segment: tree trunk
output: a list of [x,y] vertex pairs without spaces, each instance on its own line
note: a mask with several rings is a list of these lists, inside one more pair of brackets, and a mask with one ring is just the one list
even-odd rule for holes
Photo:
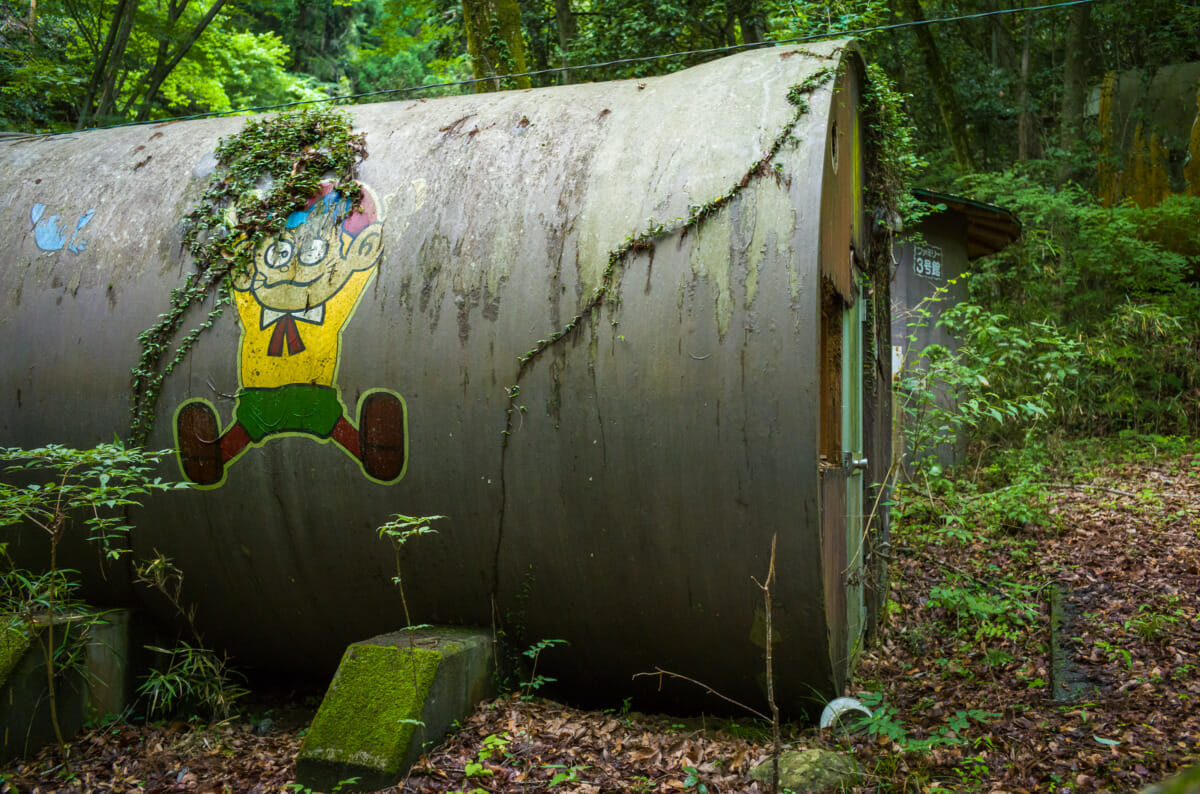
[[[973,172],[976,168],[958,98],[942,63],[936,43],[927,24],[918,24],[913,28],[920,53],[936,98],[940,113],[960,168],[966,172]],[[925,16],[919,0],[899,0],[901,7],[912,22],[925,23]]]
[[[176,46],[173,51],[168,50],[170,38],[161,39],[159,53],[152,70],[146,79],[146,89],[137,116],[138,121],[147,121],[161,85],[199,38],[224,5],[227,0],[214,0],[204,16]],[[169,31],[173,30],[175,23],[181,18],[189,0],[184,0],[178,6],[171,4]]]
[[1032,101],[1029,88],[1032,56],[1033,20],[1032,15],[1027,15],[1024,21],[1025,31],[1019,78],[1018,105],[1019,112],[1018,121],[1018,160],[1025,163],[1037,155],[1037,139],[1036,120],[1032,107]]
[[1086,42],[1091,10],[1091,5],[1079,5],[1072,8],[1068,23],[1063,78],[1063,96],[1060,126],[1060,148],[1068,155],[1080,137],[1084,119],[1086,99]]
[[482,80],[474,85],[477,93],[501,90],[507,81],[512,88],[527,88],[531,86],[530,77],[520,77],[505,81],[503,75],[521,74],[527,71],[519,5],[517,0],[461,0],[469,54],[472,60],[474,75]]
[[[573,43],[578,34],[578,23],[577,16],[570,6],[570,0],[555,0],[555,12],[560,50],[562,54],[562,61],[561,66],[566,67],[570,65],[570,50]],[[565,84],[576,82],[577,78],[575,73],[571,71],[566,71],[561,74],[561,82]]]
[[114,111],[117,91],[116,84],[140,0],[119,0],[109,27],[104,44],[97,56],[81,107],[76,129],[82,129]]
[[750,44],[762,42],[765,37],[765,22],[761,9],[756,0],[739,0],[741,1],[731,5],[731,13],[736,16],[741,33],[742,44]]

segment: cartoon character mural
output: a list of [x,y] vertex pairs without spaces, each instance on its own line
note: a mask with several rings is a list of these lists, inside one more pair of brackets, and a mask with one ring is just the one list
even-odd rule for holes
[[326,184],[304,209],[291,214],[281,235],[258,244],[252,270],[233,276],[233,296],[241,328],[238,390],[231,422],[221,431],[216,408],[206,399],[189,399],[177,408],[175,419],[176,449],[181,472],[197,486],[216,487],[224,483],[228,468],[248,449],[280,436],[306,436],[324,443],[332,441],[358,462],[367,478],[389,485],[403,477],[407,462],[406,406],[400,394],[381,388],[365,391],[357,405],[357,425],[348,417],[336,379],[339,366],[342,333],[376,271],[382,251],[382,220],[379,201],[365,185],[359,208],[351,212],[351,203]]

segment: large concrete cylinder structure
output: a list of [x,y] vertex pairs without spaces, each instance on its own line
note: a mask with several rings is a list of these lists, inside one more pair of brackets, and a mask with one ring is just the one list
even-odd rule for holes
[[[133,514],[132,557],[168,554],[185,572],[184,597],[195,602],[205,637],[244,665],[330,673],[346,644],[403,625],[392,550],[375,529],[394,514],[447,516],[402,549],[403,587],[415,622],[499,626],[517,644],[553,637],[570,642],[543,655],[538,667],[576,693],[610,699],[657,692],[659,682],[630,676],[661,667],[703,681],[733,698],[763,704],[765,617],[760,587],[777,537],[772,636],[779,703],[796,711],[840,689],[871,612],[869,523],[885,528],[876,488],[888,468],[887,268],[871,263],[863,207],[867,133],[859,114],[863,67],[853,44],[831,43],[751,51],[658,78],[353,107],[354,129],[366,132],[365,208],[330,230],[301,234],[337,201],[328,195],[294,218],[278,240],[260,242],[255,276],[233,287],[233,302],[165,379],[146,446],[175,449],[162,474],[194,481],[194,488],[157,496]],[[181,246],[182,222],[212,176],[217,139],[238,132],[244,120],[225,118],[0,141],[0,434],[5,445],[92,445],[129,432],[130,374],[141,358],[138,335],[152,326],[194,264]],[[92,597],[157,606],[116,567]],[[322,288],[293,304],[302,266],[329,266]],[[668,680],[663,698],[696,698],[695,688]],[[189,313],[184,332],[206,321],[208,304]],[[24,554],[35,547],[7,531]]]

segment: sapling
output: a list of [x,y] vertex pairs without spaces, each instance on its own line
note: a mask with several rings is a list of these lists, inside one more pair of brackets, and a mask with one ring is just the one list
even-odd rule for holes
[[167,491],[187,486],[151,476],[155,466],[168,451],[150,452],[137,447],[127,448],[119,440],[83,451],[55,444],[34,449],[0,448],[0,462],[6,474],[35,479],[23,484],[0,482],[0,526],[19,525],[31,526],[44,533],[50,542],[47,576],[25,579],[34,589],[25,589],[28,603],[38,605],[38,614],[30,614],[31,621],[44,621],[45,633],[42,647],[46,664],[50,720],[65,764],[67,751],[58,717],[55,681],[55,621],[63,617],[62,596],[74,586],[68,572],[59,568],[59,546],[74,526],[86,533],[86,540],[99,548],[105,560],[114,561],[129,550],[122,541],[131,529],[120,510],[127,506],[140,504],[142,498],[156,491]]

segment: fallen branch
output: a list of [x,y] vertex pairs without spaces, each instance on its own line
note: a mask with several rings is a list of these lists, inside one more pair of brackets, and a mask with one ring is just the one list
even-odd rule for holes
[[658,676],[660,680],[660,690],[662,677],[667,676],[691,683],[703,689],[708,693],[716,696],[730,703],[743,709],[762,720],[769,722],[771,718],[757,710],[727,696],[700,681],[681,674],[665,670],[657,666],[653,672],[645,672],[635,673],[632,678],[647,676]]

